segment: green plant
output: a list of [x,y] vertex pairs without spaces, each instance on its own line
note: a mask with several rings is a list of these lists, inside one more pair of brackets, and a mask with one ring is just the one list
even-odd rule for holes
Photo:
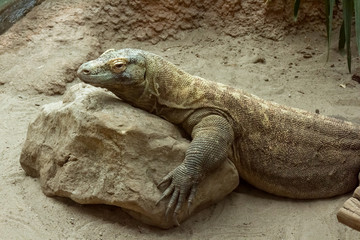
[[[343,12],[343,21],[340,30],[339,38],[339,42],[338,46],[340,51],[344,51],[346,49],[348,67],[350,73],[351,71],[351,31],[353,14],[355,17],[355,22],[356,42],[358,50],[358,54],[360,55],[360,0],[342,0]],[[329,53],[331,41],[332,28],[333,12],[334,7],[335,3],[335,0],[325,0],[326,20],[327,35],[328,45],[328,59],[329,57]],[[298,15],[300,4],[300,0],[295,0],[294,7],[294,17],[296,21]]]

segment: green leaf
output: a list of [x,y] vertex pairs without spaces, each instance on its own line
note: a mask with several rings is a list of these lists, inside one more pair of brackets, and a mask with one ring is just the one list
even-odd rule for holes
[[327,55],[327,61],[329,60],[329,56],[331,44],[332,26],[333,14],[333,10],[335,2],[335,0],[325,0],[326,14],[326,20],[327,38],[328,42]]
[[343,21],[340,29],[339,38],[338,48],[340,52],[341,53],[343,54],[344,53],[345,43],[345,34],[344,25],[344,21]]
[[296,22],[298,15],[298,13],[300,5],[300,0],[295,0],[294,7],[294,19]]
[[355,16],[355,25],[356,39],[358,51],[359,56],[360,54],[360,0],[354,0]]
[[347,56],[347,60],[349,72],[351,72],[351,47],[350,43],[351,37],[351,27],[353,11],[354,9],[353,0],[344,0],[343,3],[343,16],[344,24],[345,40]]

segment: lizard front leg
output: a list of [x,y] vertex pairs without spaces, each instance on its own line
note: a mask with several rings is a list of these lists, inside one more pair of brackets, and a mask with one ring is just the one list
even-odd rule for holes
[[183,124],[184,128],[192,135],[192,141],[186,152],[184,162],[167,175],[159,184],[168,183],[168,186],[158,202],[171,195],[171,197],[167,206],[166,217],[172,209],[174,209],[173,218],[175,223],[178,224],[177,220],[177,216],[183,204],[187,199],[188,209],[193,202],[197,189],[198,185],[207,174],[218,167],[227,157],[229,148],[234,139],[234,133],[231,125],[227,119],[219,114],[215,114],[205,110],[199,110],[191,115]]

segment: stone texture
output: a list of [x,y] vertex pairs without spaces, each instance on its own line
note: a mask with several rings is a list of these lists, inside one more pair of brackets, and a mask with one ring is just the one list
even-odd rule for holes
[[[81,204],[107,204],[121,207],[132,216],[148,224],[164,228],[171,228],[173,224],[165,219],[165,209],[167,201],[162,201],[158,206],[154,205],[161,195],[161,191],[157,189],[157,185],[165,175],[182,162],[189,142],[174,125],[156,116],[135,108],[121,101],[111,93],[105,90],[81,83],[74,86],[64,94],[63,101],[45,105],[40,115],[30,124],[27,136],[20,159],[21,165],[28,175],[39,178],[43,192],[49,196],[56,196],[67,197]],[[218,201],[227,195],[238,185],[239,177],[234,165],[228,160],[221,167],[206,178],[199,187],[198,193],[189,215]],[[179,216],[179,221],[184,221],[188,216],[185,210]]]

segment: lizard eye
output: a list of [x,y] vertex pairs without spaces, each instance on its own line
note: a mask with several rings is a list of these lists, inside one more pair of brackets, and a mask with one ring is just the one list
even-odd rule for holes
[[110,66],[112,71],[116,73],[120,73],[124,71],[126,68],[127,61],[124,59],[114,59],[110,61]]
[[118,63],[114,64],[113,68],[118,69],[120,69],[124,67],[124,64],[122,63]]

